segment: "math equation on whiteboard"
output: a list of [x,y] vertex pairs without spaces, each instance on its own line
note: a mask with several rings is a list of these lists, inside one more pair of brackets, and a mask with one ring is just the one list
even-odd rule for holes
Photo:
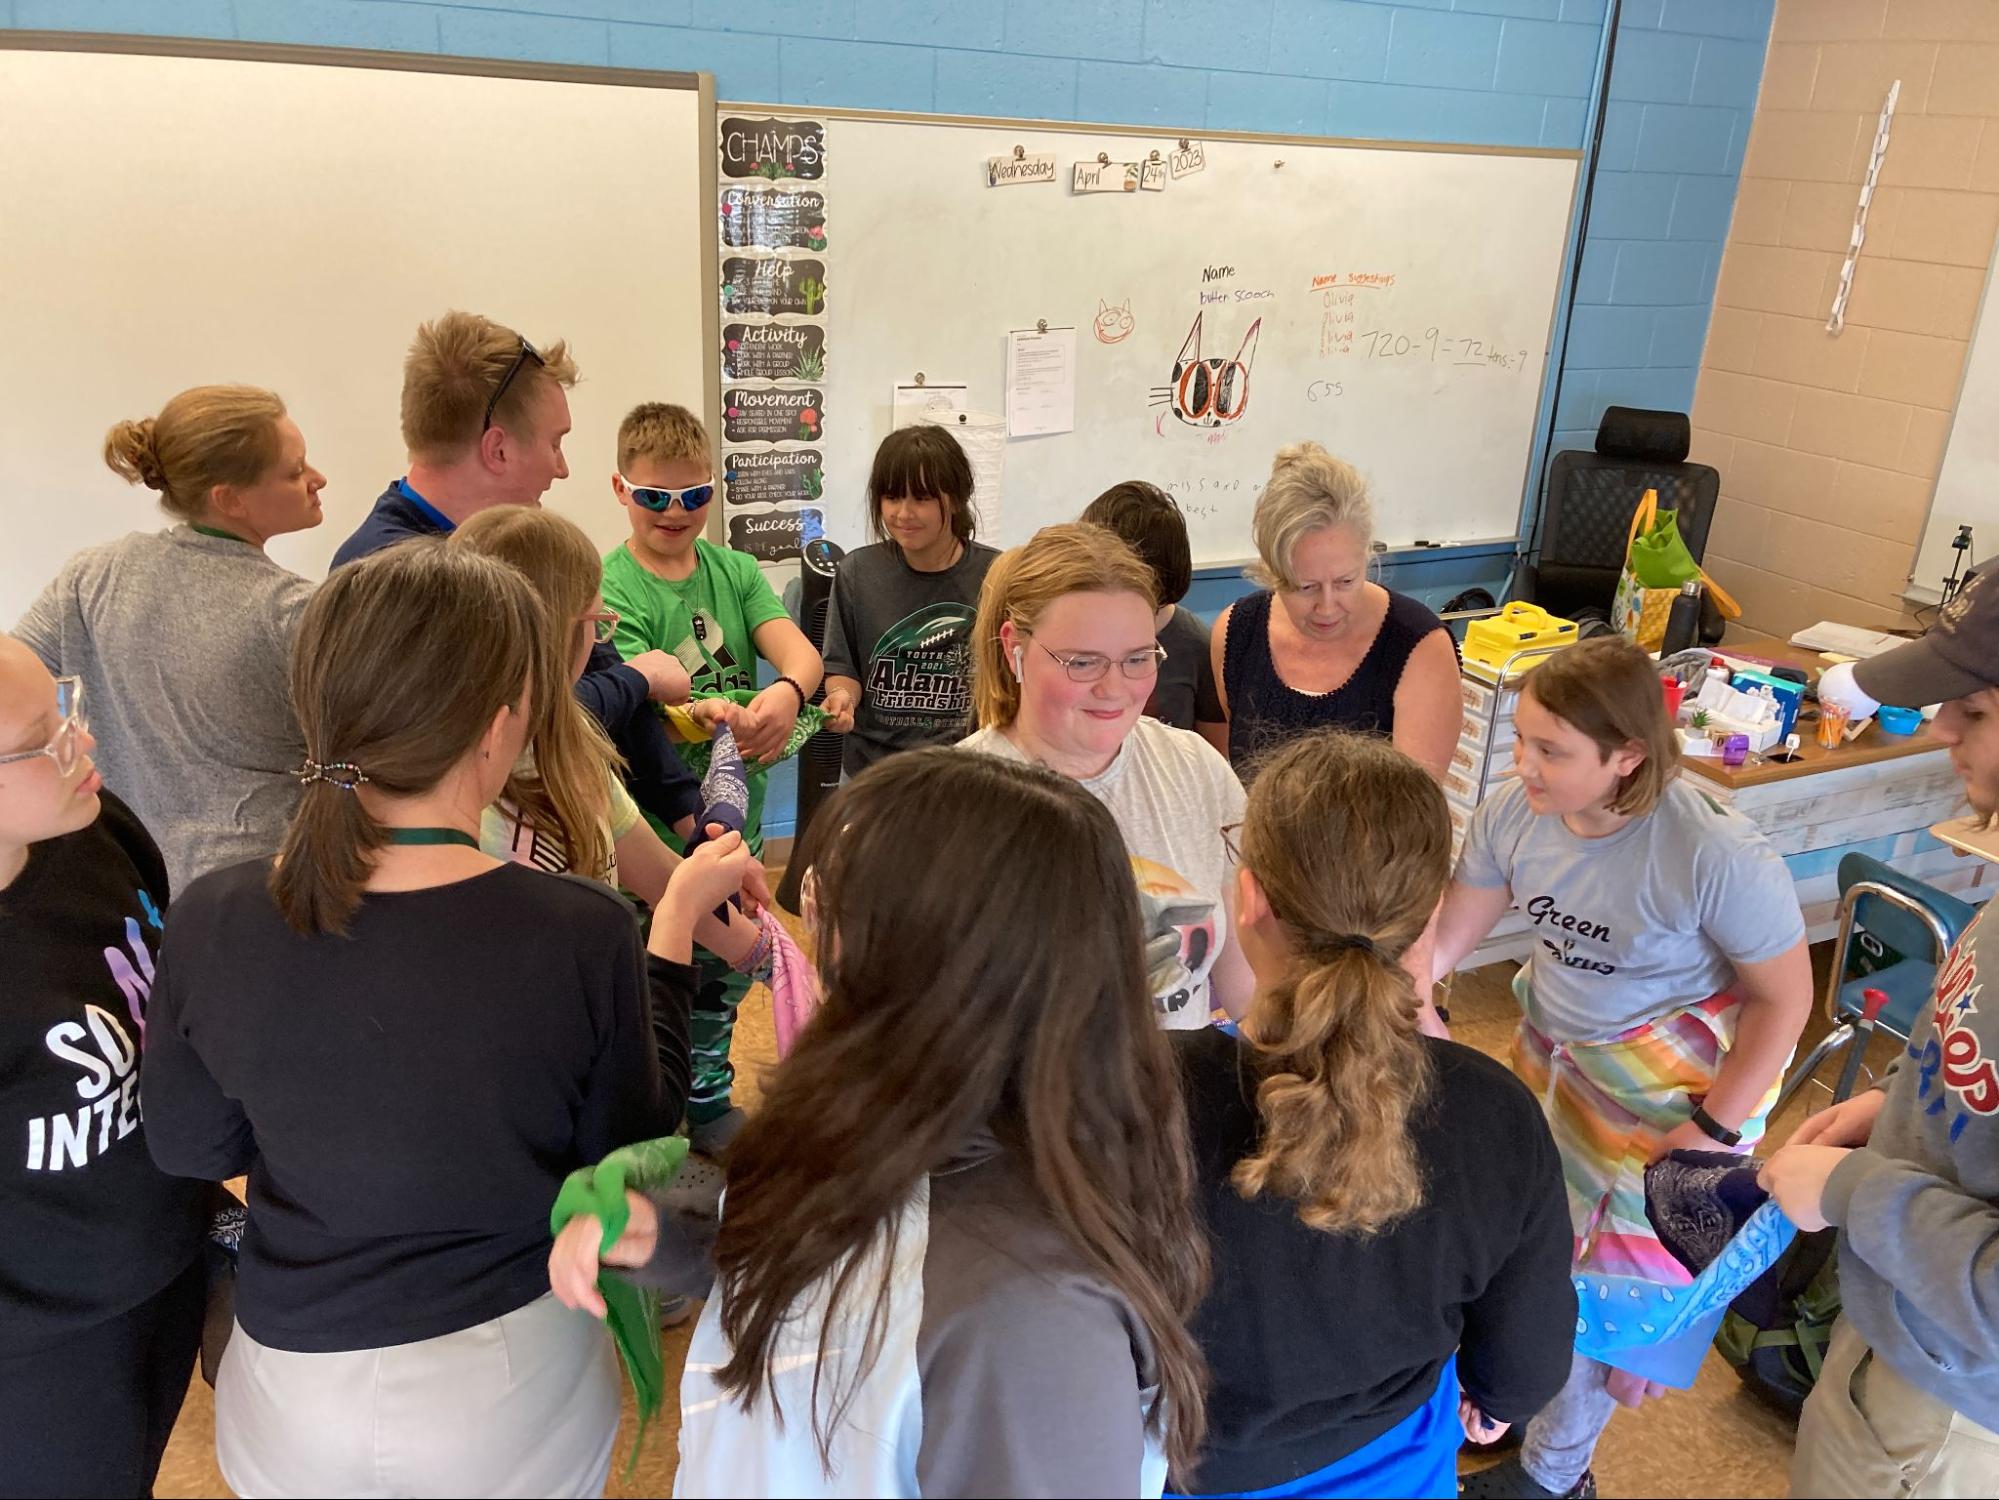
[[1363,358],[1398,359],[1517,372],[1524,370],[1529,362],[1529,351],[1525,349],[1505,349],[1485,340],[1450,335],[1433,326],[1418,333],[1379,329],[1363,331],[1358,334]]

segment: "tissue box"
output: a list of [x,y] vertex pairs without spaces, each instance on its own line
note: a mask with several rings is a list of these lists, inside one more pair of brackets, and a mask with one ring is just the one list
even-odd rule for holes
[[[1752,668],[1743,668],[1735,670],[1730,685],[1739,691],[1756,692],[1766,686],[1770,688],[1779,709],[1780,717],[1776,739],[1780,740],[1793,732],[1805,689],[1799,683]],[[1754,746],[1760,750],[1766,746]]]

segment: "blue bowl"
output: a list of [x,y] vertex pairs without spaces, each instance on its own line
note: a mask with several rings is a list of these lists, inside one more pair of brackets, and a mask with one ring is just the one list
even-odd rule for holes
[[1883,705],[1878,711],[1878,722],[1885,732],[1897,735],[1909,735],[1915,733],[1924,721],[1921,709]]

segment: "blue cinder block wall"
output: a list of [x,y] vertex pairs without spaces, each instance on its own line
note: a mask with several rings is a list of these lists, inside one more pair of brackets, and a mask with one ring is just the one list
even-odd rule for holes
[[[0,22],[19,28],[175,35],[713,72],[721,99],[1300,134],[1574,148],[1587,146],[1611,0],[726,0],[487,0],[475,5],[402,0],[0,0]],[[1691,403],[1717,275],[1758,90],[1775,0],[1627,0],[1621,6],[1576,305],[1562,357],[1553,447],[1588,446],[1607,403],[1686,409]],[[1397,564],[1388,581],[1437,601],[1469,583],[1503,579],[1504,558]],[[1202,576],[1189,603],[1210,616],[1245,588],[1239,578]],[[773,785],[769,832],[786,833],[792,797]]]

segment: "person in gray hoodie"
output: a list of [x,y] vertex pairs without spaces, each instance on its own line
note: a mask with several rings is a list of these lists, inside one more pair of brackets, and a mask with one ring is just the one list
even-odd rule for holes
[[[1981,1003],[1985,970],[1999,971],[1999,920],[1980,913],[1940,968],[1932,1010],[1878,1086],[1808,1120],[1766,1164],[1762,1183],[1803,1230],[1837,1225],[1843,1310],[1800,1424],[1792,1472],[1792,1493],[1813,1496],[1989,1496],[1999,1492],[1999,1003]],[[1949,602],[1925,638],[1828,675],[1820,696],[1869,713],[1875,705],[1941,705],[1931,732],[1947,748],[1974,810],[1989,819],[1999,811],[1999,584],[1980,575]]]

